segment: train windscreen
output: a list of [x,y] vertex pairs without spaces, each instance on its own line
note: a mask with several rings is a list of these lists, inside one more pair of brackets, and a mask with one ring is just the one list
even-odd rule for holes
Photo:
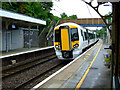
[[76,28],[71,28],[71,39],[72,41],[76,41],[79,40],[78,29]]
[[61,36],[60,35],[60,31],[59,30],[55,30],[55,42],[60,42]]

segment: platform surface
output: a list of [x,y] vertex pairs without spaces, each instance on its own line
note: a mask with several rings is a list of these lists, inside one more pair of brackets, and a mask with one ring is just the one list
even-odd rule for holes
[[33,48],[27,49],[29,48],[22,48],[13,50],[9,50],[7,53],[6,51],[0,52],[0,59],[3,58],[17,55],[22,54],[33,52],[42,50],[52,48],[55,46],[49,46],[47,47],[37,48]]
[[104,58],[103,54],[107,52],[104,49],[104,47],[108,47],[104,44],[102,44],[102,40],[99,40],[99,42],[86,52],[81,55],[74,60],[68,65],[64,67],[60,70],[58,71],[53,75],[52,75],[34,87],[33,88],[33,89],[38,88],[38,89],[41,88],[74,88],[72,89],[77,88],[110,88],[110,69],[109,69],[105,66],[104,65]]

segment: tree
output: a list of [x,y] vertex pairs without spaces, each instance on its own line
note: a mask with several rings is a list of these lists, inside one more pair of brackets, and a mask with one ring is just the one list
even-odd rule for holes
[[53,5],[53,2],[2,2],[2,9],[8,10],[11,11],[18,13],[19,13],[29,16],[34,17],[36,18],[45,20],[47,23],[47,25],[45,26],[41,26],[40,28],[40,32],[42,31],[44,27],[49,27],[47,26],[51,23],[50,22],[54,20],[56,22],[61,19],[77,19],[77,16],[75,15],[67,16],[67,15],[66,13],[62,13],[61,16],[61,18],[58,17],[53,15],[54,14],[50,13],[51,9]]
[[[51,8],[53,5],[53,3],[51,2],[2,2],[2,9],[8,10],[11,11],[22,14],[36,18],[46,20],[47,22],[46,28],[48,26],[52,19],[50,18],[54,18],[54,15],[50,13]],[[44,27],[40,27],[41,31],[40,29],[41,32]]]
[[8,10],[11,11],[18,13],[19,13],[33,17],[41,19],[45,19],[44,20],[48,18],[48,16],[50,13],[51,8],[53,5],[53,3],[51,2],[2,2],[2,9]]
[[103,29],[97,30],[98,37],[99,37],[103,38],[104,36],[104,38],[107,37],[107,33],[105,32],[107,32],[107,28],[105,27],[101,28]]
[[[112,17],[106,17],[106,20],[107,24],[111,24],[112,22]],[[107,16],[111,14],[111,13],[110,11],[109,13],[104,16]]]
[[68,17],[65,13],[61,13],[63,14],[60,14],[62,19],[66,19]]
[[77,19],[77,16],[75,15],[73,15],[68,17],[71,19]]
[[61,19],[77,19],[77,16],[75,15],[67,16],[67,14],[66,13],[62,13],[61,15]]

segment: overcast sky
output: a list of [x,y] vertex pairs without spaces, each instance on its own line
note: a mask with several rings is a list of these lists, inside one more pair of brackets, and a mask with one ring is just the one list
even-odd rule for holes
[[[53,8],[52,9],[54,10],[50,11],[55,15],[60,17],[60,14],[64,12],[69,16],[75,14],[73,15],[77,15],[78,18],[100,18],[100,16],[88,5],[81,0],[59,0],[61,1],[52,0],[53,2]],[[111,11],[111,7],[109,6],[101,6],[101,8],[99,8],[100,11],[103,15],[109,13],[107,12]]]
[[[99,18],[101,17],[97,14],[98,13],[91,8],[91,7],[81,0],[62,0],[56,1],[58,0],[52,0],[53,2],[53,8],[51,9],[54,9],[50,12],[52,13],[56,16],[59,16],[60,18],[60,13],[61,15],[64,11],[68,16],[74,15],[77,15],[78,18]],[[111,6],[100,6],[99,10],[102,15],[104,15],[111,11],[112,7],[111,9]]]

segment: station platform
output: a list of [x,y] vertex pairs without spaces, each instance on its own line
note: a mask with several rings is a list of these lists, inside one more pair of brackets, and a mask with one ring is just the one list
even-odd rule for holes
[[9,52],[3,51],[4,52],[0,52],[0,58],[3,58],[12,56],[21,54],[33,52],[46,49],[51,48],[53,48],[53,46],[47,46],[49,47],[44,47],[38,48],[40,47],[36,48],[29,48],[31,49],[27,48],[22,48],[13,50],[9,50]]
[[4,51],[1,52],[0,56],[3,56],[13,54],[23,52],[32,50],[39,49],[37,48],[29,48],[31,49],[27,48],[18,48],[20,49],[9,50],[8,52]]
[[102,54],[106,53],[106,50],[104,48],[108,46],[105,43],[104,45],[102,40],[99,40],[96,45],[95,45],[81,55],[79,56],[71,62],[62,68],[58,71],[53,74],[38,84],[31,89],[50,88],[70,88],[74,89],[85,88],[100,88],[104,89],[105,88],[110,89],[110,69],[104,65],[104,55]]

